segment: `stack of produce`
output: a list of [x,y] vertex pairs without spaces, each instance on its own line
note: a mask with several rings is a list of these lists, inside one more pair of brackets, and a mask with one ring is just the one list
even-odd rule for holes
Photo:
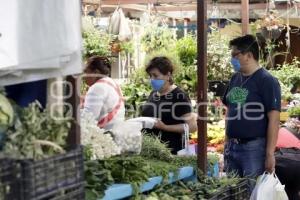
[[110,158],[112,156],[119,155],[121,151],[120,147],[117,146],[112,137],[111,132],[101,129],[97,126],[97,122],[94,118],[93,114],[86,112],[82,112],[81,115],[81,142],[85,147],[86,156],[93,160],[98,159]]
[[66,146],[66,139],[70,130],[72,118],[68,114],[64,115],[55,112],[49,107],[44,110],[38,102],[34,102],[25,108],[14,106],[13,112],[3,112],[7,119],[14,118],[12,121],[8,120],[7,126],[3,134],[2,143],[3,150],[0,153],[0,183],[0,194],[3,195],[1,199],[17,199],[21,198],[28,199],[61,199],[71,197],[75,200],[83,199],[84,194],[83,159],[82,149],[78,148],[65,152]]
[[[223,153],[224,149],[225,133],[225,122],[223,121],[221,121],[215,124],[208,124],[207,127],[207,137],[208,147],[208,151],[215,151],[219,153]],[[193,133],[192,133],[190,137],[191,137],[190,143],[193,144],[197,143],[197,132]]]
[[[161,142],[159,138],[151,135],[143,135],[142,149],[140,155],[125,155],[113,156],[109,158],[93,160],[86,160],[85,165],[85,175],[87,184],[86,187],[86,193],[87,199],[91,200],[99,198],[103,196],[106,188],[114,183],[128,183],[132,185],[136,196],[138,195],[138,190],[140,185],[148,181],[148,178],[157,176],[161,176],[166,180],[170,172],[174,172],[176,174],[179,168],[185,166],[192,166],[196,167],[197,161],[196,156],[191,156],[185,157],[172,155],[166,144]],[[209,155],[209,163],[217,163],[219,158],[215,155]]]
[[208,136],[207,134],[208,146],[210,147],[214,147],[217,152],[222,153],[223,153],[224,149],[225,133],[224,121],[221,121],[217,124],[208,124]]

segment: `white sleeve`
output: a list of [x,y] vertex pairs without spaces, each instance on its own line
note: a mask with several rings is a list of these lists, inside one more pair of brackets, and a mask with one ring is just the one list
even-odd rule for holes
[[97,83],[90,87],[86,95],[84,103],[84,111],[86,111],[92,113],[95,117],[96,120],[98,120],[99,116],[104,104],[105,100],[107,96],[107,88],[105,84]]

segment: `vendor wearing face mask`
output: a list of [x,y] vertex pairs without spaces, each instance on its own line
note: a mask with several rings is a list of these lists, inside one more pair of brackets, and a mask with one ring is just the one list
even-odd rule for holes
[[267,70],[259,66],[259,47],[255,37],[249,35],[239,37],[230,41],[231,53],[232,56],[231,63],[236,72],[232,77],[223,98],[223,103],[227,106],[226,123],[226,139],[224,153],[224,161],[226,172],[233,172],[243,177],[256,177],[266,171],[273,172],[275,168],[275,161],[274,154],[279,126],[279,114],[281,106],[281,95],[279,83]]
[[182,136],[184,132],[184,123],[188,124],[190,133],[196,131],[197,127],[196,119],[196,115],[192,113],[192,109],[190,100],[187,94],[174,84],[172,79],[172,75],[174,68],[172,62],[166,57],[154,57],[149,63],[146,68],[146,72],[150,75],[150,83],[153,89],[149,97],[147,102],[142,108],[142,116],[149,117],[154,117],[159,119],[155,124],[153,129],[147,131],[155,134],[160,136],[162,141],[167,142],[169,147],[174,155],[180,150],[183,149],[183,141]]

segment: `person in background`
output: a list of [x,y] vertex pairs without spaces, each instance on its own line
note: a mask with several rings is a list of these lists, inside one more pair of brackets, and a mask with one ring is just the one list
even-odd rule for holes
[[150,77],[151,87],[152,85],[153,90],[150,95],[146,104],[142,108],[142,116],[147,117],[153,117],[159,119],[155,124],[153,129],[147,131],[160,136],[162,141],[167,142],[168,146],[171,150],[172,154],[176,154],[179,150],[183,149],[183,143],[184,123],[188,124],[190,132],[194,132],[197,128],[196,117],[192,112],[191,102],[187,94],[178,87],[173,83],[172,75],[174,70],[174,67],[171,61],[166,57],[154,57],[149,63],[146,68],[146,71]]
[[87,61],[86,67],[84,71],[85,75],[85,81],[89,87],[89,88],[84,99],[83,107],[83,111],[89,112],[93,114],[98,122],[98,127],[106,129],[111,129],[116,121],[120,120],[124,120],[125,112],[123,97],[121,90],[118,84],[114,82],[115,81],[108,76],[110,76],[111,66],[108,58],[99,56],[91,56]]
[[[259,65],[259,47],[255,37],[251,35],[246,35],[234,39],[230,41],[231,53],[232,56],[231,63],[235,71],[231,79],[223,98],[223,103],[227,107],[226,116],[226,135],[224,153],[224,161],[226,173],[235,173],[242,177],[249,177],[254,179],[265,171],[269,172],[273,172],[275,168],[275,159],[274,154],[279,126],[279,116],[281,108],[281,94],[279,82],[266,70]],[[255,182],[250,182],[250,191],[254,188]]]
[[290,200],[300,200],[300,169],[299,171],[300,165],[300,122],[298,119],[294,119],[290,118],[286,124],[285,122],[285,127],[282,127],[279,129],[278,138],[276,146],[277,150],[275,153],[276,163],[275,170],[276,174],[283,185],[285,185],[285,189]]

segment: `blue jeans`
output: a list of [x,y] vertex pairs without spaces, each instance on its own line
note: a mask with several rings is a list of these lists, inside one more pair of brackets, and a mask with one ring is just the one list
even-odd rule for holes
[[258,139],[250,141],[246,143],[236,143],[234,140],[230,139],[225,146],[224,151],[224,166],[226,173],[234,173],[241,177],[245,177],[249,178],[253,180],[250,184],[250,191],[254,188],[256,178],[260,175],[265,171],[265,160],[266,142],[266,138],[258,138]]

